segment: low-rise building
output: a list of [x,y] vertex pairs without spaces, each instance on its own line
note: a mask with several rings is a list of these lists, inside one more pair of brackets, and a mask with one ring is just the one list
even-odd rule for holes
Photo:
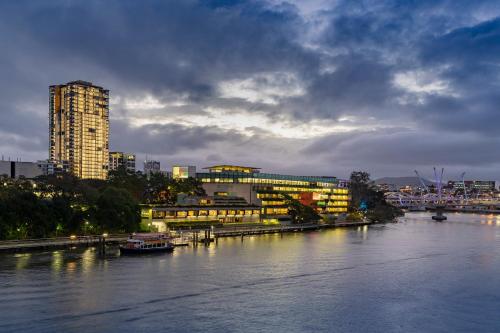
[[473,191],[471,190],[482,192],[490,191],[494,191],[496,187],[496,182],[494,181],[476,180],[466,180],[464,181],[448,181],[448,188],[455,190],[463,190],[465,184],[465,189],[468,191]]
[[178,205],[174,206],[160,205],[145,205],[141,207],[141,213],[142,223],[153,226],[160,232],[164,231],[168,228],[185,226],[194,227],[205,227],[211,225],[236,224],[249,223],[260,223],[260,207],[249,205],[227,205],[210,204],[206,205]]
[[0,163],[0,176],[3,176],[14,179],[23,178],[29,179],[37,177],[43,175],[43,172],[36,162],[7,161],[2,160]]

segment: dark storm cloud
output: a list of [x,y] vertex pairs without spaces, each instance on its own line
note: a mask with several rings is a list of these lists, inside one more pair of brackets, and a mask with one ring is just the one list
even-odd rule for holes
[[[317,76],[310,85],[309,93],[304,102],[304,108],[308,106],[313,107],[315,111],[314,115],[307,115],[310,117],[318,116],[328,118],[335,118],[342,115],[357,114],[373,114],[381,111],[393,94],[391,72],[391,68],[383,63],[375,62],[368,57],[353,54],[335,57],[334,62],[337,69],[331,73],[327,73]],[[299,117],[308,114],[300,111],[296,115]]]
[[195,1],[150,1],[146,3],[134,1],[95,1],[78,2],[56,1],[41,5],[28,1],[22,15],[18,13],[18,5],[8,5],[3,7],[5,18],[3,27],[16,26],[17,34],[27,36],[45,55],[60,59],[63,63],[72,58],[77,63],[90,63],[116,79],[123,80],[126,86],[160,93],[164,90],[186,93],[195,100],[212,95],[215,83],[224,78],[272,69],[295,67],[299,69],[314,68],[316,59],[293,41],[295,31],[294,24],[300,25],[300,18],[288,11],[270,12],[256,2],[253,6],[245,4],[212,8]]
[[490,137],[499,135],[496,124],[500,121],[500,114],[497,109],[500,102],[500,20],[499,18],[466,27],[457,28],[445,34],[437,36],[422,44],[420,57],[424,66],[437,67],[444,67],[442,77],[448,81],[455,92],[457,96],[435,97],[429,98],[427,104],[417,109],[418,116],[429,121],[429,124],[440,129],[460,131],[471,131],[483,134]]
[[115,132],[110,144],[115,150],[130,151],[146,154],[174,154],[183,151],[192,151],[194,155],[196,150],[201,150],[221,141],[229,141],[237,144],[245,141],[245,138],[238,134],[227,131],[222,131],[218,128],[214,127],[188,127],[175,124],[169,124],[163,125],[153,124],[136,127],[130,126],[125,122],[120,121],[116,121],[111,124],[110,131]]
[[[500,7],[496,1],[427,0],[415,1],[384,0],[338,1],[307,18],[293,5],[285,2],[212,0],[208,1],[26,1],[0,1],[0,134],[2,146],[16,147],[20,155],[38,150],[42,159],[46,156],[47,128],[47,87],[80,78],[110,88],[112,97],[122,97],[111,109],[111,149],[166,155],[195,150],[210,161],[235,158],[245,162],[270,160],[269,165],[279,165],[273,160],[277,150],[294,162],[294,171],[306,166],[312,173],[328,174],[324,166],[333,162],[345,169],[382,168],[383,163],[390,163],[389,171],[413,170],[413,166],[440,162],[468,166],[489,175],[482,167],[500,164],[500,155],[491,152],[498,148],[497,130],[500,80]],[[198,116],[209,115],[209,108],[237,110],[268,117],[270,124],[287,120],[297,124],[325,120],[342,125],[341,118],[348,118],[355,131],[316,139],[305,151],[314,163],[303,161],[297,140],[271,140],[268,127],[259,128],[265,139],[203,124],[131,126],[132,120]],[[274,104],[258,98],[248,99],[245,94],[221,96],[220,83],[247,79],[273,96]],[[447,88],[441,91],[395,83],[395,76],[406,73],[424,73]],[[145,110],[127,106],[123,99],[151,96],[166,106]],[[302,94],[281,93],[295,83],[300,83]],[[259,148],[253,152],[248,140],[257,140]],[[169,102],[178,99],[184,101],[182,106],[169,106]],[[355,127],[373,123],[372,132]],[[280,75],[293,81],[272,81]],[[257,134],[255,124],[248,124],[248,130]],[[225,151],[213,151],[223,144]]]

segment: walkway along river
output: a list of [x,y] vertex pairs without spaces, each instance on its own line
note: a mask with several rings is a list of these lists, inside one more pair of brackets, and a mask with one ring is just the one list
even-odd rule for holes
[[[228,237],[278,233],[297,232],[325,229],[340,227],[350,227],[369,224],[368,222],[362,221],[357,222],[342,222],[331,224],[308,224],[286,225],[265,225],[225,227],[213,229],[206,229],[194,231],[190,230],[186,230],[172,233],[174,245],[186,245],[192,240],[206,242],[218,237]],[[0,241],[0,252],[20,252],[32,250],[73,247],[82,246],[102,246],[112,244],[124,243],[130,234],[114,234],[106,235],[80,236],[73,236],[53,238],[18,240],[8,240]]]
[[498,313],[500,306],[500,219],[493,215],[448,214],[448,221],[436,223],[431,220],[429,213],[410,213],[397,224],[375,225],[296,233],[247,236],[243,242],[239,237],[222,238],[209,246],[179,247],[171,254],[152,255],[136,257],[120,257],[117,247],[110,246],[104,259],[99,257],[94,247],[26,253],[1,253],[0,261],[0,332],[241,332],[467,332],[500,332]]

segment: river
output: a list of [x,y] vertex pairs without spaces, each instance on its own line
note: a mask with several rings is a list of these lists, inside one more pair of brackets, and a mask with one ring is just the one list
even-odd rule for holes
[[409,213],[397,223],[292,234],[272,235],[220,239],[217,245],[176,248],[173,254],[120,257],[117,248],[110,248],[105,258],[100,258],[94,248],[11,254],[0,254],[0,332],[419,332],[500,332],[500,215],[448,214],[448,222],[433,222],[428,213]]

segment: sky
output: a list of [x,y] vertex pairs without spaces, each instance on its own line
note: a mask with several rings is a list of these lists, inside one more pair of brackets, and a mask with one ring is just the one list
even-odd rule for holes
[[146,157],[161,161],[163,170],[175,164],[195,165],[199,168],[222,163],[261,167],[263,171],[302,175],[326,175],[347,178],[352,170],[366,170],[375,178],[386,176],[411,176],[416,168],[423,176],[432,177],[432,166],[445,167],[445,179],[457,179],[463,171],[467,178],[500,180],[500,1],[424,0],[400,1],[390,0],[232,1],[216,0],[134,1],[130,0],[84,1],[48,1],[0,0],[0,153],[6,158],[28,160],[46,159],[48,155],[48,86],[76,80],[86,80],[110,90],[110,150],[136,153],[139,166]]

